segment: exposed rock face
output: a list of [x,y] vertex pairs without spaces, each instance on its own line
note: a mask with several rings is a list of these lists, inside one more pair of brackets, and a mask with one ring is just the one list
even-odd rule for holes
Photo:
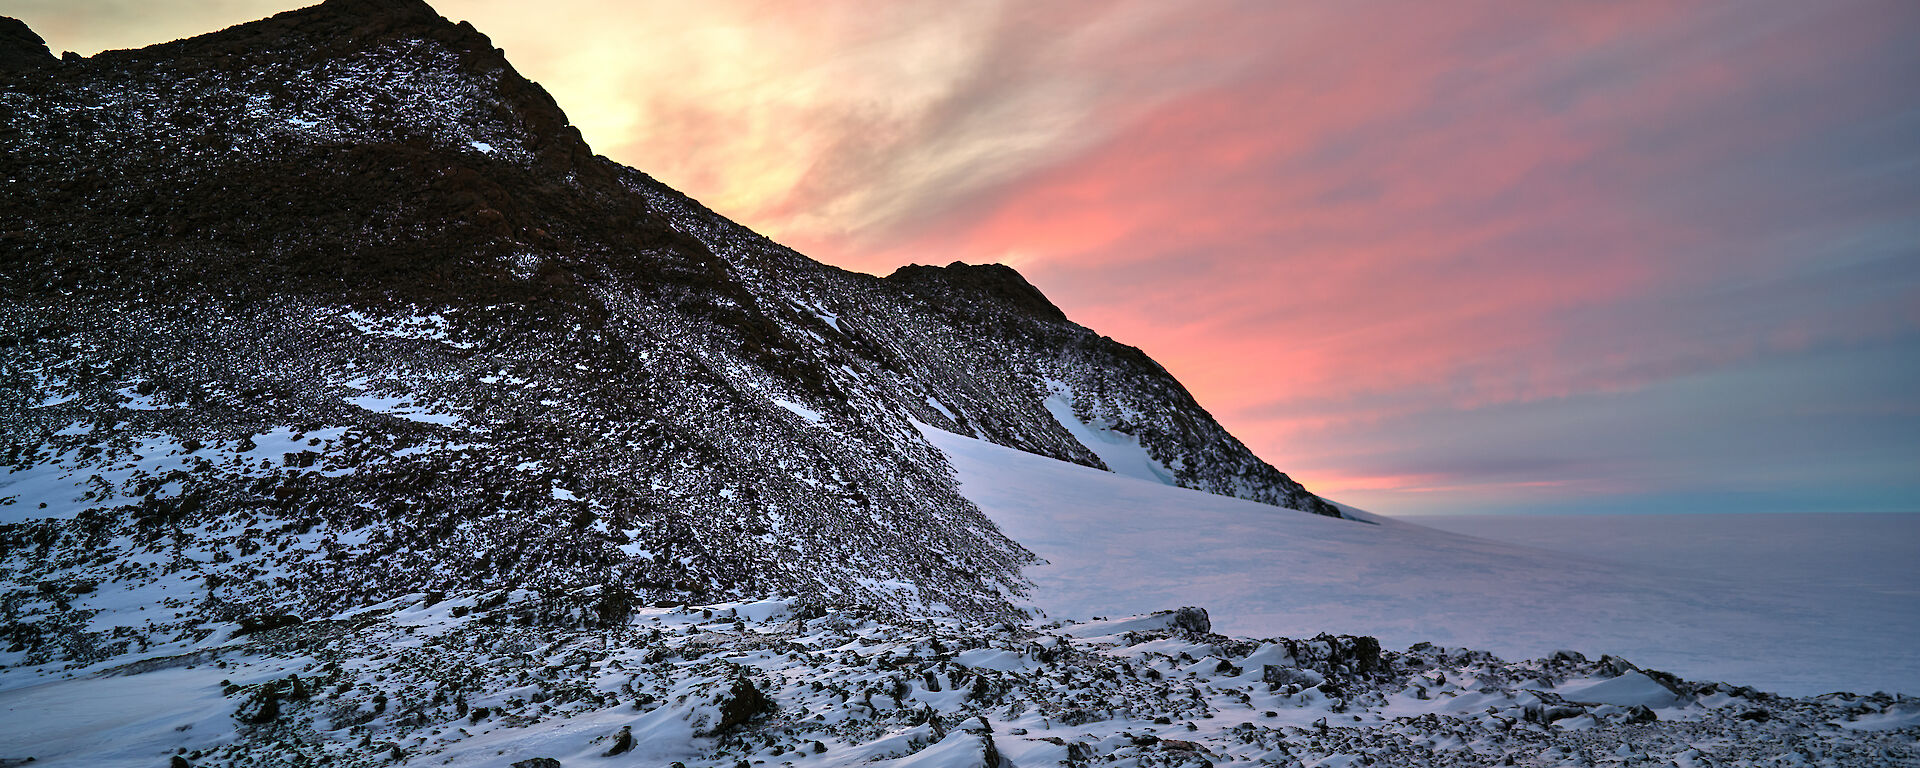
[[[320,617],[413,592],[532,591],[519,620],[606,625],[651,602],[776,593],[973,616],[1004,615],[1030,557],[959,495],[942,456],[921,437],[914,421],[1089,466],[1105,466],[1045,405],[1059,398],[1080,418],[1131,438],[1180,485],[1333,516],[1333,508],[1252,455],[1146,355],[1074,324],[1013,270],[998,266],[908,267],[884,279],[823,266],[759,236],[638,172],[594,155],[545,90],[519,76],[485,36],[412,0],[335,0],[189,40],[0,73],[0,249],[0,457],[12,472],[0,510],[0,579],[33,588],[6,603],[7,642],[31,658],[98,658],[133,642],[92,628],[74,584],[119,588],[179,579],[161,627],[248,616]],[[38,60],[30,31],[0,27],[8,60]]]
[[18,70],[28,70],[51,65],[58,62],[39,35],[31,30],[24,22],[10,17],[0,16],[0,73]]

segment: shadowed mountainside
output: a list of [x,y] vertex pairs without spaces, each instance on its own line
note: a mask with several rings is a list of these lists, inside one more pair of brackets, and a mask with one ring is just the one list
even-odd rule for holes
[[911,421],[1090,466],[1107,466],[1055,414],[1137,449],[1175,484],[1329,516],[1339,512],[1251,454],[1145,354],[1074,324],[1010,267],[907,267],[884,279],[824,266],[735,224],[643,174],[593,154],[546,91],[518,75],[485,35],[414,0],[335,0],[192,39],[61,62],[17,22],[0,26],[0,293],[1,573],[12,586],[4,608],[17,653],[88,658],[126,648],[126,628],[88,624],[102,593],[162,589],[171,614],[146,617],[150,628],[271,614],[320,615],[413,592],[511,593],[534,617],[591,623],[621,619],[635,604],[775,593],[977,616],[1004,614],[1031,557],[958,493],[944,460]]

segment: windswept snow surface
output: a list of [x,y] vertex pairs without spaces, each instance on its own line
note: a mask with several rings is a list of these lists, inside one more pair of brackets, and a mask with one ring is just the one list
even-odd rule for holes
[[1649,514],[1453,515],[1416,518],[1419,524],[1455,533],[1545,549],[1576,552],[1611,562],[1694,572],[1739,581],[1820,587],[1833,598],[1859,603],[1859,610],[1920,617],[1920,513],[1716,513],[1712,514]]
[[1332,519],[1119,476],[923,427],[929,438],[947,454],[965,493],[1008,535],[1048,561],[1028,569],[1034,606],[1058,617],[1137,614],[1172,605],[1199,605],[1211,611],[1216,631],[1239,636],[1311,636],[1320,632],[1374,635],[1389,649],[1423,641],[1488,650],[1507,658],[1536,658],[1561,648],[1618,655],[1646,667],[1798,696],[1839,690],[1920,693],[1920,615],[1862,612],[1858,602],[1818,589],[1727,580],[1681,570],[1625,565],[1469,537],[1351,510],[1372,524]]

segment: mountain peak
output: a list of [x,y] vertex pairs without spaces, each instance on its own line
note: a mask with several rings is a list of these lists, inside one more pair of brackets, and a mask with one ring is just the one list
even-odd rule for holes
[[604,178],[608,173],[547,90],[521,75],[489,38],[467,21],[452,22],[423,0],[327,0],[319,4],[186,39],[136,49],[104,52],[88,61],[140,79],[152,74],[199,79],[205,71],[226,71],[229,77],[281,79],[273,104],[293,109],[334,113],[296,117],[329,125],[355,124],[358,143],[410,134],[438,133],[443,141],[456,134],[479,134],[454,143],[457,147],[494,147],[563,173]]
[[921,291],[932,290],[944,293],[956,293],[965,298],[1017,310],[1029,316],[1050,321],[1067,322],[1067,316],[1041,292],[1012,267],[1000,263],[976,264],[955,261],[944,267],[913,264],[900,268],[888,276],[887,280]]
[[0,16],[0,72],[37,68],[57,62],[44,40],[22,21],[13,17]]
[[425,0],[325,0],[312,8],[333,10],[352,13],[377,14],[437,19],[444,19]]

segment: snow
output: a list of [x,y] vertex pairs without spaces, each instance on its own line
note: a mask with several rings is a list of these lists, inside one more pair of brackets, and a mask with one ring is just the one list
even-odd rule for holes
[[[207,444],[192,450],[168,435],[154,434],[135,436],[129,450],[84,460],[79,452],[69,452],[31,466],[6,468],[0,474],[0,525],[38,519],[72,519],[87,509],[119,507],[140,503],[143,498],[173,498],[183,489],[178,481],[165,483],[145,495],[132,493],[142,478],[193,469],[203,461],[231,472],[257,477],[284,463],[287,454],[311,451],[323,453],[349,430],[345,426],[300,432],[290,427],[276,427],[250,437],[251,447],[242,451],[239,443]],[[332,478],[352,473],[352,468],[330,469],[320,466],[310,470]],[[60,432],[64,435],[87,433],[87,425],[77,423]]]
[[812,424],[823,424],[826,418],[819,412],[799,403],[781,398],[773,398],[773,402],[783,408],[793,413]]
[[1099,619],[1083,622],[1065,630],[1065,634],[1081,639],[1111,638],[1130,632],[1145,632],[1168,629],[1176,625],[1174,612],[1168,611],[1113,619]]
[[909,756],[866,763],[877,768],[978,768],[984,764],[983,758],[985,743],[981,736],[957,729],[935,744]]
[[1850,730],[1876,731],[1909,728],[1920,726],[1920,709],[1900,711],[1863,714],[1850,721],[1839,721],[1835,723],[1841,727]]
[[63,404],[76,398],[76,392],[65,391],[68,383],[65,379],[42,370],[29,371],[35,380],[34,386],[28,391],[42,393],[42,399],[30,408],[47,408]]
[[789,601],[783,600],[763,600],[743,603],[735,607],[734,615],[747,621],[758,622],[764,622],[790,614],[794,605]]
[[1609,704],[1620,706],[1645,706],[1656,710],[1674,706],[1679,698],[1674,692],[1640,671],[1632,671],[1613,678],[1582,685],[1561,686],[1556,692],[1569,701]]
[[1893,615],[1920,615],[1920,536],[1920,514],[1782,513],[1719,513],[1711,514],[1553,515],[1475,515],[1423,516],[1411,519],[1422,525],[1481,538],[1585,555],[1631,566],[1682,570],[1720,578],[1783,586],[1814,586],[1859,605],[1855,610]]
[[1112,425],[1101,422],[1088,423],[1079,419],[1072,409],[1073,393],[1068,384],[1049,380],[1048,385],[1051,393],[1043,402],[1049,412],[1076,440],[1101,459],[1114,473],[1166,485],[1174,485],[1174,474],[1164,465],[1151,458],[1136,437],[1113,429]]
[[134,676],[57,681],[0,692],[0,722],[32,722],[32,728],[0,727],[0,755],[13,758],[33,756],[36,764],[99,765],[134,765],[165,764],[154,757],[177,747],[204,748],[231,737],[232,703],[221,696],[220,680],[240,678],[236,670],[204,665],[194,668],[161,670]]
[[409,396],[392,397],[373,395],[364,395],[345,399],[348,403],[368,411],[390,415],[415,422],[449,426],[461,425],[462,421],[458,416],[434,411],[414,402],[416,398]]
[[923,432],[950,458],[963,492],[1004,532],[1048,562],[1027,569],[1033,606],[1058,617],[1138,614],[1183,604],[1208,608],[1216,631],[1232,635],[1304,637],[1326,632],[1377,636],[1390,649],[1423,641],[1488,650],[1507,658],[1538,657],[1567,646],[1592,656],[1615,654],[1642,666],[1696,679],[1721,680],[1797,696],[1838,690],[1920,692],[1920,613],[1888,614],[1857,611],[1859,604],[1827,591],[1777,583],[1747,583],[1650,565],[1628,565],[1463,536],[1351,509],[1349,513],[1375,524],[1332,519],[1123,477],[924,427]]
[[[0,502],[13,502],[0,505],[0,524],[12,524],[37,519],[72,519],[92,505],[80,496],[87,490],[87,475],[55,462],[47,462],[23,468],[9,467],[0,476]],[[43,509],[30,501],[47,504]]]
[[382,317],[355,310],[336,310],[339,317],[355,327],[360,332],[369,335],[394,339],[438,342],[457,349],[473,349],[475,344],[455,340],[450,330],[450,321],[442,313],[414,314]]
[[653,560],[657,557],[656,553],[642,544],[638,543],[619,544],[618,549],[630,556],[647,560]]
[[175,407],[172,403],[162,401],[151,396],[141,395],[132,386],[115,392],[125,400],[121,407],[131,410],[163,410]]
[[1001,671],[1012,671],[1028,669],[1034,666],[1029,658],[1024,654],[1006,650],[991,648],[977,648],[961,652],[954,657],[953,662],[971,668],[977,668]]
[[949,409],[938,400],[931,395],[925,397],[926,402],[930,407],[939,412],[951,421],[958,423],[958,418],[953,411]]
[[810,307],[815,316],[831,327],[836,331],[844,332],[839,323],[839,316],[817,305]]
[[[264,461],[276,463],[281,462],[286,454],[307,451],[325,452],[333,443],[342,439],[351,428],[347,427],[333,427],[301,432],[290,426],[279,426],[248,438],[254,448],[234,454],[247,466],[256,465]],[[343,473],[326,473],[333,477]]]

